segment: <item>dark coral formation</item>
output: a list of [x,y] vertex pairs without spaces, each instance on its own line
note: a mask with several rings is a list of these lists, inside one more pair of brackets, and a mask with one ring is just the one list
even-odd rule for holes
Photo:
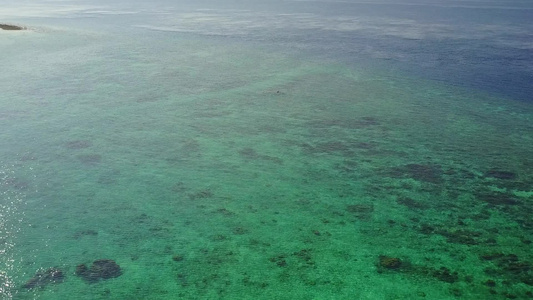
[[76,232],[73,236],[74,239],[79,239],[85,236],[97,236],[98,234],[98,232],[94,230],[88,229],[90,230],[84,230]]
[[439,230],[437,233],[445,237],[449,243],[461,244],[468,245],[475,245],[480,243],[480,237],[482,236],[481,232],[472,231],[468,230]]
[[311,266],[315,264],[313,260],[312,259],[312,254],[311,256],[312,249],[303,249],[299,251],[293,253],[293,256],[299,259],[301,263],[303,263],[308,266]]
[[344,119],[346,120],[338,119],[314,120],[307,123],[307,126],[313,128],[325,128],[336,127],[350,129],[361,129],[372,126],[376,126],[381,124],[377,118],[372,116],[368,116],[360,119]]
[[510,206],[517,205],[521,204],[521,202],[511,195],[507,193],[499,192],[479,192],[475,194],[475,197],[480,200],[487,203],[490,206]]
[[374,210],[374,208],[373,204],[352,204],[354,205],[349,205],[346,207],[346,211],[356,214],[363,214],[372,213]]
[[520,260],[517,255],[513,254],[495,253],[488,253],[480,256],[480,260],[492,262],[492,266],[484,269],[485,273],[490,276],[501,277],[514,282],[521,282],[527,285],[533,286],[533,263],[526,261]]
[[379,258],[378,266],[378,270],[388,269],[389,270],[397,270],[401,268],[402,266],[402,262],[399,258],[382,255],[380,255]]
[[174,255],[172,258],[173,261],[178,262],[182,261],[186,258],[185,257],[184,255]]
[[319,152],[319,153],[340,152],[348,152],[350,149],[349,145],[339,141],[332,141],[328,142],[318,143],[315,147],[315,151]]
[[12,177],[6,177],[8,178],[3,178],[1,182],[0,183],[2,185],[4,185],[17,190],[26,190],[30,186],[30,182],[28,180],[20,178]]
[[385,255],[380,255],[378,260],[377,267],[377,273],[383,273],[386,271],[392,271],[399,272],[403,274],[418,277],[436,279],[448,283],[453,283],[458,281],[460,277],[458,271],[453,271],[446,267],[442,266],[438,269],[431,267],[423,265],[414,265],[407,261],[403,261],[399,258]]
[[489,286],[490,287],[494,287],[496,286],[496,282],[493,280],[487,280],[486,282],[485,280],[485,285]]
[[260,160],[269,161],[278,164],[283,164],[282,160],[276,157],[267,155],[263,155],[256,152],[255,149],[251,148],[243,148],[243,149],[239,151],[239,153],[244,159],[251,160]]
[[[351,141],[341,141],[335,140],[333,141],[327,141],[313,144],[307,143],[299,143],[297,144],[305,153],[310,154],[336,154],[341,155],[348,159],[352,159],[357,151],[364,151],[367,155],[376,153],[375,149],[375,145],[370,143],[365,142]],[[346,161],[344,165],[339,167],[340,170],[349,171],[355,167],[353,162]]]
[[219,241],[224,241],[228,240],[228,237],[222,234],[216,234],[211,236],[210,235],[210,240],[215,241],[221,242]]
[[416,210],[424,210],[429,208],[428,205],[413,199],[409,197],[398,197],[397,202],[398,204],[403,205],[411,209]]
[[282,267],[286,267],[288,264],[286,260],[286,256],[285,254],[281,254],[274,257],[272,257],[268,260],[271,262],[276,263],[277,266]]
[[211,190],[207,189],[205,189],[188,195],[191,200],[196,200],[210,198],[214,196],[213,192]]
[[491,169],[484,174],[485,177],[487,177],[505,180],[512,180],[517,178],[518,177],[515,173],[508,171],[504,171],[495,169]]
[[177,182],[170,188],[172,192],[180,193],[184,192],[188,189],[185,184],[186,183],[181,182]]
[[431,274],[433,277],[441,281],[449,283],[453,283],[457,281],[458,281],[459,277],[458,272],[454,271],[452,271],[449,269],[445,267],[441,267],[441,268],[432,271]]
[[463,229],[456,229],[441,225],[432,225],[423,223],[417,229],[420,233],[429,235],[433,234],[437,234],[445,237],[448,243],[461,244],[465,245],[492,244],[497,243],[492,239],[483,238],[483,232]]
[[292,266],[305,267],[312,267],[316,264],[312,258],[312,249],[301,249],[301,250],[294,252],[290,255],[284,254],[280,254],[276,256],[270,258],[269,261],[275,263],[279,267],[285,267],[289,266],[289,260]]
[[27,289],[42,288],[49,284],[55,283],[59,283],[63,281],[65,277],[63,271],[57,268],[50,268],[46,270],[38,272],[29,280],[25,283],[22,287]]
[[243,227],[239,226],[238,227],[234,227],[232,230],[232,232],[236,235],[241,235],[245,234],[249,232],[249,230]]
[[84,140],[73,140],[75,141],[71,141],[65,144],[65,147],[69,149],[73,149],[75,150],[87,148],[92,146],[92,144],[90,141]]
[[372,204],[352,204],[354,205],[349,205],[346,207],[346,211],[353,214],[360,220],[365,221],[370,220],[371,217],[374,210],[374,205]]
[[227,217],[231,217],[236,215],[237,214],[225,208],[220,208],[215,211],[215,212],[222,215]]
[[76,267],[75,274],[90,283],[93,283],[103,279],[109,279],[118,277],[122,275],[122,271],[119,265],[115,261],[107,259],[100,259],[94,261],[91,267],[89,269],[85,264],[81,264]]
[[102,158],[100,155],[96,154],[86,154],[82,155],[78,155],[77,157],[80,161],[81,162],[86,165],[96,165],[100,163],[102,159]]
[[392,168],[387,172],[387,175],[394,178],[411,178],[419,181],[433,183],[442,183],[442,178],[443,172],[441,166],[436,164],[409,164],[405,165]]

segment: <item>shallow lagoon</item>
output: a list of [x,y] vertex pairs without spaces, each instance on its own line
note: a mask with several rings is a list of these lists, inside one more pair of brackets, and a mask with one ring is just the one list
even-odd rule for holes
[[[482,299],[531,298],[532,254],[532,112],[531,103],[504,90],[500,93],[430,76],[400,50],[369,42],[363,32],[353,37],[368,42],[355,56],[331,41],[333,34],[304,36],[311,26],[337,26],[339,36],[358,22],[315,18],[310,12],[288,17],[259,7],[245,14],[225,9],[180,11],[176,8],[118,4],[108,7],[52,6],[44,19],[22,14],[13,23],[28,26],[29,30],[14,33],[0,32],[1,57],[0,94],[1,254],[0,292],[5,299]],[[75,274],[78,265],[109,258],[120,264],[121,276],[90,282]],[[28,290],[22,286],[37,273],[53,267],[63,270],[65,279]],[[260,11],[267,27],[257,29],[250,24]],[[410,45],[416,26],[397,23],[411,30],[405,45]],[[289,34],[283,28],[304,27]]]

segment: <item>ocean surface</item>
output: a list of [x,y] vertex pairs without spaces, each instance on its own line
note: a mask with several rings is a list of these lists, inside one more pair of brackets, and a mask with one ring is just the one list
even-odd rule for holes
[[0,23],[27,27],[21,31],[0,30],[0,299],[413,299],[533,299],[533,2],[516,0],[274,1],[123,1],[22,1],[2,0]]

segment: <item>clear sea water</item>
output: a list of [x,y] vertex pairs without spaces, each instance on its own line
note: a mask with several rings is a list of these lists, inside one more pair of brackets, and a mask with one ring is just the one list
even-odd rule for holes
[[[0,299],[527,299],[533,298],[533,13],[532,1],[486,1],[405,0],[389,1],[69,1],[1,1],[0,23],[26,26],[27,31],[0,31]],[[100,259],[114,260],[121,268],[120,277],[88,281],[76,269]],[[63,272],[62,281],[45,276],[50,268]]]

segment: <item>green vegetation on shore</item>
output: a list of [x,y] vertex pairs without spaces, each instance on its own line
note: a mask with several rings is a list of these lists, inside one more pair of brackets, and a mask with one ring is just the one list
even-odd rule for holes
[[24,30],[25,28],[20,26],[5,24],[0,24],[0,29],[5,30]]

